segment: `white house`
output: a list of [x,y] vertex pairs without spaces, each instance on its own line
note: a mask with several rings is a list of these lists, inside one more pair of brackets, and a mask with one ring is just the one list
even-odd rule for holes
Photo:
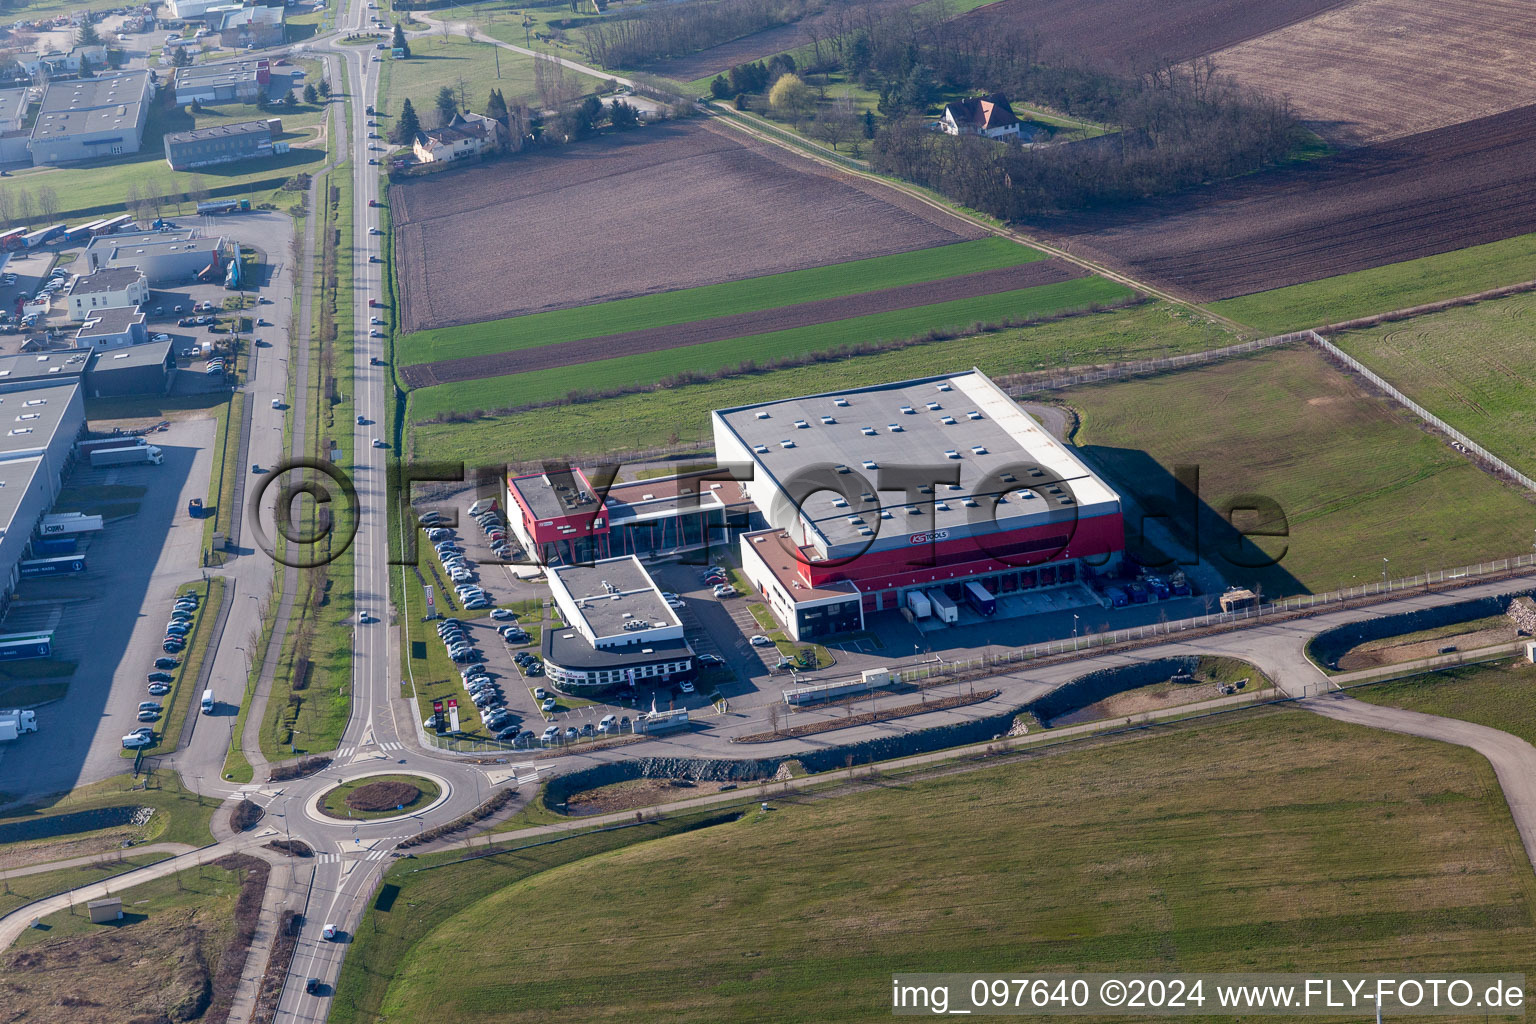
[[89,315],[76,335],[76,348],[114,349],[140,345],[149,340],[144,315],[136,307],[126,306],[95,310]]
[[71,320],[82,322],[99,310],[121,307],[135,307],[148,301],[150,292],[146,275],[135,267],[101,269],[89,275],[77,277],[68,292],[69,315]]
[[1020,131],[1020,123],[1005,96],[999,93],[984,97],[974,97],[947,104],[940,123],[943,131],[952,135],[979,135],[993,139],[1018,138]]
[[420,163],[449,162],[496,149],[500,140],[500,125],[496,120],[479,114],[457,114],[449,124],[439,129],[417,133],[413,141],[413,150]]

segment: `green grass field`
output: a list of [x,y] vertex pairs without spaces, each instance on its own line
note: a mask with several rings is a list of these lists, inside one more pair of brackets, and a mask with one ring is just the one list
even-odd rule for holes
[[887,382],[978,366],[993,375],[1157,357],[1216,348],[1235,340],[1226,329],[1200,316],[1159,302],[1138,307],[833,362],[743,376],[695,385],[540,411],[538,415],[488,417],[469,423],[422,424],[411,427],[409,454],[415,458],[503,459],[510,450],[527,459],[587,456],[665,444],[672,438],[710,442],[710,410],[772,399]]
[[[1532,505],[1516,488],[1497,482],[1420,427],[1410,415],[1385,399],[1366,396],[1310,347],[1295,346],[1175,374],[1069,391],[1061,394],[1083,417],[1076,441],[1112,483],[1136,496],[1146,511],[1172,507],[1174,465],[1198,466],[1202,511],[1198,526],[1201,551],[1235,584],[1262,585],[1266,596],[1323,591],[1380,579],[1385,556],[1394,575],[1404,576],[1529,550]],[[1259,539],[1239,547],[1214,511],[1232,502],[1243,508],[1246,495],[1261,495],[1277,503],[1288,523],[1289,536]],[[1178,529],[1189,538],[1188,516],[1178,515]],[[1248,569],[1270,559],[1278,555],[1280,564]],[[1127,536],[1139,535],[1139,526],[1128,522]]]
[[1530,343],[1536,328],[1536,294],[1527,293],[1458,308],[1368,330],[1343,334],[1335,342],[1421,405],[1525,473],[1536,475],[1536,352]]
[[1528,234],[1500,241],[1214,303],[1208,308],[1267,334],[1309,328],[1474,293],[1536,278],[1536,234]]
[[993,236],[983,239],[833,265],[512,318],[414,333],[402,338],[400,362],[410,364],[507,351],[738,314],[880,290],[1022,264],[1045,258],[1042,253]]
[[1536,668],[1520,659],[1496,663],[1459,667],[1386,683],[1352,689],[1349,694],[1363,701],[1473,722],[1505,731],[1536,745]]
[[78,788],[68,794],[40,805],[7,813],[0,821],[6,824],[107,807],[128,806],[151,806],[156,812],[144,827],[130,826],[71,834],[54,839],[11,845],[6,852],[13,855],[20,848],[64,843],[73,844],[99,836],[106,838],[108,846],[80,849],[75,845],[36,860],[59,859],[96,853],[119,847],[122,840],[132,838],[138,844],[157,842],[180,842],[195,846],[207,845],[212,839],[208,824],[219,803],[211,798],[202,800],[182,787],[174,772],[167,770],[149,774],[147,789],[134,788],[145,784],[146,779],[124,774]]
[[[500,89],[509,104],[515,100],[537,101],[534,58],[495,47],[491,44],[436,33],[410,40],[411,58],[406,60],[388,60],[387,88],[382,109],[396,115],[405,98],[409,98],[425,124],[431,125],[436,94],[445,85],[461,91],[470,111],[483,112],[491,89]],[[601,80],[566,69],[566,80],[578,84],[582,93],[597,91]]]
[[[169,109],[154,103],[146,121],[144,147],[137,153],[117,160],[55,168],[50,167],[17,169],[4,186],[14,197],[23,191],[35,195],[44,185],[53,189],[59,198],[59,212],[51,220],[72,220],[90,211],[121,212],[130,187],[145,195],[155,191],[171,198],[165,209],[168,216],[180,209],[190,209],[185,194],[199,182],[216,196],[247,195],[255,201],[276,201],[266,195],[295,173],[316,170],[324,160],[323,148],[293,148],[286,154],[207,167],[188,172],[173,172],[166,164],[160,138],[167,132],[190,130],[195,120],[184,108]],[[299,134],[289,132],[292,143],[313,136],[313,129],[301,129]]]
[[929,330],[963,330],[974,324],[1049,315],[1129,298],[1131,290],[1103,278],[1090,277],[1081,279],[786,330],[544,370],[434,386],[411,393],[409,407],[411,418],[428,418],[442,413],[517,406],[561,397],[573,391],[613,389],[658,382],[669,376],[689,371],[711,373],[750,361],[758,364],[882,340],[895,340],[918,336]]
[[[1473,752],[1284,712],[922,781],[889,780],[882,789],[830,800],[779,799],[733,823],[644,843],[642,829],[628,830],[631,845],[558,864],[559,845],[423,873],[392,870],[392,910],[370,910],[344,968],[334,1020],[418,1020],[433,1015],[463,1023],[548,1019],[552,1006],[583,1020],[758,1021],[867,1021],[887,1012],[891,971],[1298,970],[1325,964],[1331,971],[1520,969],[1536,933],[1531,906],[1536,884],[1491,769]],[[506,927],[513,920],[550,922],[554,934]]]

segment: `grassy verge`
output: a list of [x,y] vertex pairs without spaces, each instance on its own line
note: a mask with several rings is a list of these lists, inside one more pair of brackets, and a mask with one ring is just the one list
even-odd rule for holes
[[1209,308],[1267,334],[1314,327],[1483,291],[1536,278],[1536,233],[1284,288],[1213,303]]
[[[890,963],[922,963],[944,971],[988,957],[1025,970],[1229,970],[1236,945],[1248,965],[1288,965],[1300,949],[1343,970],[1434,970],[1469,961],[1510,970],[1524,962],[1510,934],[1536,936],[1528,908],[1536,886],[1495,778],[1480,756],[1444,745],[1281,713],[1112,743],[1113,751],[1070,749],[1048,758],[887,785],[836,800],[783,797],[733,823],[571,858],[570,841],[414,874],[400,864],[388,876],[387,906],[371,908],[342,975],[337,1020],[414,1019],[429,1011],[468,1024],[539,1012],[558,998],[568,1013],[693,1020],[862,1021],[889,990]],[[514,911],[523,919],[560,919],[559,950],[503,926]],[[680,996],[675,979],[646,968],[658,962],[682,964],[711,981]],[[624,892],[633,912],[620,915],[589,897],[596,877],[604,892]],[[870,849],[901,849],[900,857],[871,861]],[[966,856],[955,857],[956,830],[969,838]]]
[[[398,111],[404,99],[409,98],[416,109],[422,112],[430,110],[440,88],[447,86],[459,91],[470,109],[481,112],[491,89],[500,89],[509,104],[521,100],[538,103],[534,58],[498,48],[489,43],[435,33],[411,41],[410,59],[388,61],[390,73],[386,91],[381,90],[381,97],[389,111]],[[565,68],[563,73],[567,81],[577,83],[582,93],[594,92],[601,86],[601,80]]]
[[[194,592],[199,598],[198,608],[193,612],[193,627],[187,638],[187,646],[178,657],[182,663],[170,672],[174,678],[171,692],[159,700],[166,709],[165,716],[154,724],[159,743],[146,751],[155,755],[168,754],[178,749],[183,723],[197,694],[196,682],[204,660],[208,656],[212,630],[224,597],[226,582],[222,577],[211,577],[208,581],[185,584],[178,588],[177,597]],[[122,757],[131,758],[138,752],[123,750]]]
[[[326,793],[320,805],[320,811],[333,818],[351,820],[369,820],[392,817],[425,807],[437,799],[441,791],[439,786],[430,780],[416,775],[396,774],[397,775],[371,776],[352,780],[334,788]],[[417,788],[418,796],[401,809],[391,808],[380,811],[368,811],[352,809],[347,802],[348,797],[360,788],[374,784],[393,782],[407,783]]]
[[427,931],[494,892],[545,872],[655,839],[681,834],[714,820],[717,815],[701,813],[623,830],[580,834],[560,842],[517,849],[459,864],[451,863],[463,854],[436,854],[397,863],[388,871],[378,897],[370,906],[348,952],[330,1017],[339,1024],[376,1021],[385,1002],[392,965],[408,955]]
[[[6,813],[0,824],[42,820],[64,814],[123,806],[148,806],[155,810],[145,826],[130,826],[70,834],[57,838],[7,846],[7,856],[25,848],[47,848],[48,854],[39,856],[43,861],[104,852],[121,847],[121,842],[132,839],[136,845],[155,842],[180,842],[198,847],[212,842],[209,822],[218,804],[217,800],[200,798],[182,787],[175,772],[157,770],[141,776],[120,775],[76,789],[48,802]],[[105,844],[97,848],[78,848],[96,836]]]
[[1043,260],[1044,254],[995,236],[982,239],[821,267],[475,324],[418,332],[404,337],[399,358],[405,363],[418,363],[520,349],[847,296]]
[[1530,321],[1536,313],[1536,294],[1527,293],[1436,313],[1399,323],[1341,335],[1336,343],[1418,403],[1523,472],[1536,476],[1536,424],[1532,415],[1531,382],[1536,371],[1536,350],[1532,349]]
[[713,409],[898,380],[976,366],[995,375],[1159,357],[1219,347],[1235,340],[1232,334],[1214,322],[1161,302],[1045,324],[826,363],[759,373],[508,417],[484,417],[467,423],[413,424],[408,448],[413,456],[495,461],[516,450],[520,459],[572,458],[691,440],[712,444],[708,415]]
[[[1231,582],[1261,588],[1267,598],[1378,581],[1385,567],[1402,576],[1528,549],[1531,505],[1522,491],[1491,478],[1422,428],[1412,416],[1385,399],[1367,395],[1310,347],[1294,346],[1168,375],[1076,389],[1063,393],[1081,418],[1076,441],[1082,454],[1116,486],[1132,494],[1143,512],[1169,516],[1165,521],[1190,550],[1195,547]],[[1173,472],[1178,465],[1198,470],[1198,500],[1176,489]],[[1126,535],[1140,535],[1140,524],[1132,521]],[[1098,631],[1105,623],[1095,618],[1088,626]]]
[[711,374],[737,365],[770,366],[775,360],[800,358],[813,353],[832,352],[868,343],[925,336],[925,332],[959,332],[981,325],[1053,315],[1130,298],[1130,289],[1104,278],[1088,278],[846,319],[834,322],[535,371],[429,387],[411,394],[412,417],[421,418],[476,409],[506,408],[545,401],[575,392],[604,391],[659,382],[669,377],[691,373]]
[[1536,668],[1520,659],[1501,662],[1452,668],[1384,683],[1350,689],[1350,695],[1363,701],[1467,721],[1508,732],[1530,743],[1536,743]]
[[121,854],[91,865],[5,878],[0,896],[0,915],[6,914],[30,903],[53,895],[100,881],[167,859],[172,855],[168,853],[147,853],[143,854]]

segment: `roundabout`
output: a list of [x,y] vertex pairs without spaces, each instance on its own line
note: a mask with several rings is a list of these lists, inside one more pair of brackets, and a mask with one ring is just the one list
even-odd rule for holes
[[415,771],[378,771],[352,777],[319,791],[305,803],[305,813],[311,820],[328,824],[368,825],[389,823],[415,817],[436,808],[453,795],[453,785],[441,776]]

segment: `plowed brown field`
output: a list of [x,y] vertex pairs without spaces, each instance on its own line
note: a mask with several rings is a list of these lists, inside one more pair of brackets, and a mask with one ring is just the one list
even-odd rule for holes
[[703,122],[671,123],[417,179],[390,189],[404,326],[410,332],[891,254],[982,236],[985,232],[876,183],[862,181]]
[[1336,157],[1237,180],[1189,194],[1118,210],[1046,220],[1037,224],[1071,251],[1100,260],[1204,302],[1337,275],[1536,231],[1536,106],[1531,106],[1376,146],[1346,151]]
[[407,387],[414,389],[440,384],[552,368],[837,321],[884,312],[1060,282],[1087,276],[1087,271],[1063,261],[1043,260],[974,274],[764,310],[506,352],[402,367],[401,376]]
[[1536,10],[1529,0],[1356,0],[1321,15],[1231,47],[1215,55],[1217,67],[1244,82],[1290,98],[1297,111],[1329,139],[1345,143],[1368,143],[1414,134],[1536,102],[1536,82],[1531,55],[1536,52]]
[[1036,33],[1047,48],[1061,56],[1086,58],[1089,62],[1121,70],[1148,67],[1163,59],[1182,60],[1209,53],[1314,16],[1348,0],[1100,0],[1000,0],[962,16],[960,25],[979,24]]

